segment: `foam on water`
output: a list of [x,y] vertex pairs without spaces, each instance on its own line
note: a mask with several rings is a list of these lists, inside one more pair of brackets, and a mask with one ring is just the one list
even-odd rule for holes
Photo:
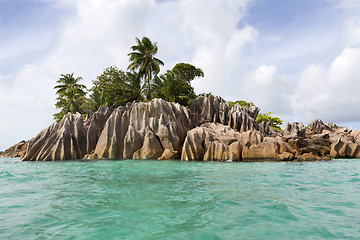
[[18,159],[0,158],[0,239],[324,239],[328,238],[341,239],[360,239],[360,160],[339,160],[327,162],[287,163],[275,162],[249,163],[211,163],[168,161],[148,161],[128,160],[124,161],[58,162],[22,162]]

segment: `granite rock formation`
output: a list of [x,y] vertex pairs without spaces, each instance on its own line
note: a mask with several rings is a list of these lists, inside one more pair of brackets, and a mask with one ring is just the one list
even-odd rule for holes
[[[192,100],[190,106],[190,110],[192,114],[192,121],[195,126],[199,126],[203,123],[208,122],[220,123],[224,125],[227,125],[231,128],[236,131],[243,132],[250,130],[259,130],[259,125],[256,121],[256,118],[260,110],[257,106],[253,106],[249,108],[250,109],[241,107],[239,104],[235,104],[230,110],[229,103],[220,97],[214,97],[206,95]],[[264,124],[262,128],[264,132],[269,132],[269,128],[268,124]]]
[[[182,151],[181,160],[187,161],[191,160],[212,161],[224,161],[228,160],[239,161],[241,160],[241,152],[245,142],[242,137],[242,133],[235,131],[229,127],[221,124],[215,123],[205,123],[189,131],[183,145]],[[257,141],[257,139],[250,139],[248,135],[246,141]],[[252,135],[255,138],[258,136]]]
[[88,151],[92,151],[95,147],[95,144],[105,122],[111,111],[108,107],[103,107],[94,113],[89,113],[86,121],[84,122],[80,114],[66,114],[59,123],[55,123],[43,130],[34,138],[30,140],[27,145],[26,155],[23,158],[24,161],[41,161],[64,160],[70,160],[81,159]]
[[293,161],[320,160],[332,158],[360,158],[360,130],[352,131],[345,127],[339,127],[334,124],[324,124],[321,120],[317,119],[310,123],[307,128],[301,123],[297,122],[287,124],[284,132],[272,130],[267,122],[257,124],[256,119],[260,109],[254,106],[248,109],[236,104],[230,110],[229,103],[220,97],[215,97],[204,95],[193,100],[189,109],[178,104],[157,99],[144,103],[130,103],[113,110],[104,106],[94,113],[89,112],[84,121],[80,114],[68,114],[58,123],[54,123],[27,142],[23,141],[13,146],[4,152],[2,156],[21,157],[26,161],[39,161],[85,159],[173,159],[207,161]]
[[286,127],[283,133],[283,136],[288,138],[301,137],[305,137],[305,127],[302,123],[298,122],[293,122],[295,123],[287,123]]
[[155,99],[146,103],[136,103],[115,109],[107,121],[96,146],[95,152],[85,157],[91,159],[100,159],[104,158],[111,159],[175,159],[180,157],[181,147],[187,133],[191,128],[192,124],[190,116],[191,116],[189,109],[175,103],[167,102],[161,99]]

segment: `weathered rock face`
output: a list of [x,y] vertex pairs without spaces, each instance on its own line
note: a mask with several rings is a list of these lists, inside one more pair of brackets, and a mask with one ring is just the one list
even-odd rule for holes
[[87,138],[86,153],[91,153],[95,148],[98,140],[106,122],[113,110],[107,107],[101,107],[99,110],[94,113],[88,113],[87,117],[85,120],[84,125],[87,130],[86,137]]
[[329,134],[315,134],[310,138],[296,137],[288,139],[285,139],[285,143],[286,141],[293,150],[294,150],[296,155],[299,156],[309,153],[311,153],[315,156],[319,156],[319,157],[328,155],[330,152],[330,144],[331,146],[330,138]]
[[[259,130],[259,125],[255,120],[260,110],[258,107],[252,106],[250,109],[241,107],[239,104],[235,104],[230,110],[229,103],[220,97],[212,97],[207,95],[205,96],[201,96],[193,100],[190,105],[190,109],[192,114],[193,125],[197,126],[203,123],[208,122],[220,123],[224,125],[227,125],[231,128],[236,131],[243,132],[250,130]],[[267,124],[263,125],[263,132],[269,132],[269,128]]]
[[72,114],[68,113],[58,124],[54,123],[42,131],[34,138],[29,141],[26,154],[23,160],[28,161],[43,161],[80,159],[85,153],[86,129],[84,128],[83,121],[80,114]]
[[9,158],[16,157],[23,157],[25,155],[27,146],[27,142],[23,140],[18,143],[5,150],[4,152],[0,152],[0,156],[7,157],[11,157]]
[[111,159],[168,159],[179,158],[181,147],[187,133],[190,129],[192,124],[190,116],[191,116],[189,109],[174,103],[167,102],[161,99],[155,99],[146,103],[136,103],[115,109],[107,121],[97,143],[94,153],[87,156],[90,160],[91,158],[100,159],[104,158]]
[[245,145],[245,141],[258,141],[249,138],[255,134],[247,134],[248,138],[244,141],[243,137],[241,133],[235,131],[229,127],[221,124],[215,123],[205,123],[189,131],[183,145],[182,151],[181,160],[186,161],[192,160],[209,161],[224,161],[229,160],[237,161],[241,160],[241,150]]
[[[255,119],[256,119],[257,116],[259,112],[259,108],[253,106],[249,109],[245,108],[242,108],[239,104],[235,104],[233,108],[229,111],[228,124],[228,126],[235,130],[235,131],[244,132],[251,130],[259,130],[259,126]],[[269,131],[269,130],[268,126],[264,125],[264,131]]]
[[110,113],[110,111],[107,107],[103,107],[93,114],[90,114],[85,124],[80,114],[66,114],[62,120],[58,123],[54,123],[42,131],[34,138],[28,141],[26,153],[23,159],[25,161],[41,161],[64,160],[68,160],[81,159],[88,151],[92,151],[95,147],[94,141],[96,143],[99,134],[106,120]]
[[265,122],[261,122],[259,125],[259,131],[265,135],[268,136],[266,135],[271,135],[272,133],[272,131],[270,129],[269,122],[267,121],[263,121]]
[[359,144],[355,143],[350,143],[341,141],[341,139],[338,139],[337,142],[336,142],[331,145],[330,157],[335,158],[360,158],[360,148]]
[[284,137],[288,138],[301,137],[305,137],[305,127],[302,123],[298,122],[294,122],[292,123],[287,123],[286,127],[283,133]]
[[286,143],[281,140],[281,138],[274,138],[266,137],[262,143],[252,145],[249,147],[245,147],[242,152],[242,160],[245,161],[288,161],[294,159],[294,153],[292,148]]
[[19,157],[24,156],[22,160],[33,161],[66,160],[77,159],[175,159],[209,161],[286,161],[297,160],[301,161],[326,159],[330,156],[334,158],[360,158],[360,130],[351,131],[345,127],[339,127],[334,124],[325,124],[320,120],[313,121],[306,130],[302,123],[288,123],[284,132],[271,130],[268,123],[258,124],[255,120],[259,112],[258,107],[244,108],[237,104],[230,110],[228,102],[219,97],[204,96],[193,100],[189,109],[174,103],[166,102],[160,99],[155,99],[146,103],[132,103],[114,110],[104,107],[93,113],[89,113],[85,120],[78,114],[68,114],[58,123],[54,123],[42,131],[34,138],[27,142],[22,141],[5,151],[4,156]]
[[201,96],[197,98],[192,100],[190,106],[190,110],[192,114],[192,120],[195,125],[200,125],[206,122],[211,122],[220,123],[225,125],[228,121],[229,103],[220,97],[213,97],[209,95]]
[[308,130],[313,134],[320,134],[324,132],[322,131],[331,131],[330,127],[324,124],[322,120],[318,119],[313,120],[308,126]]
[[355,130],[351,132],[350,135],[353,139],[355,143],[360,144],[360,130]]

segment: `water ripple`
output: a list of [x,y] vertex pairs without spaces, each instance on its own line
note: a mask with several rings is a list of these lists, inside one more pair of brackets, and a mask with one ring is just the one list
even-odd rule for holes
[[25,163],[6,158],[0,160],[0,239],[328,239],[360,239],[360,187],[359,183],[360,161],[348,160],[339,160],[327,162],[283,163],[236,163],[230,164],[169,161],[110,161]]

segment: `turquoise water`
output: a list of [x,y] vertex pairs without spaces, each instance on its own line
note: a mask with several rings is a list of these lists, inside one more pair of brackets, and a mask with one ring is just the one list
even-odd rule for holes
[[360,239],[360,160],[339,160],[326,162],[285,163],[277,162],[247,163],[211,163],[168,161],[148,161],[128,160],[124,161],[58,162],[22,162],[18,159],[0,158],[0,239],[207,239]]

